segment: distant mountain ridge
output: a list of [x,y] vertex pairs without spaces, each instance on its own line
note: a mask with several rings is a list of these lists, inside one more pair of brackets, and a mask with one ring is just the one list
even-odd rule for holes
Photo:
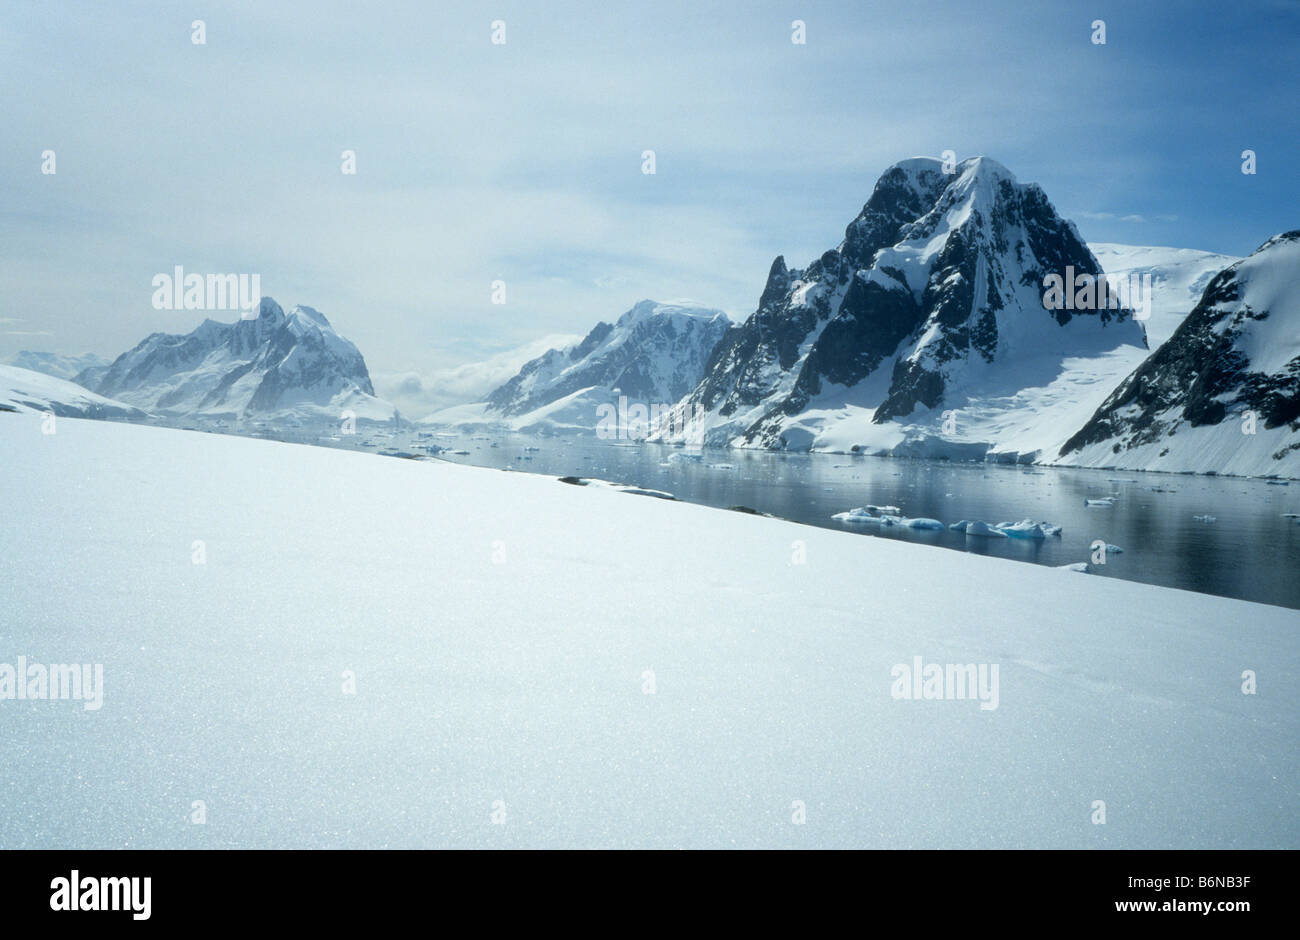
[[94,354],[66,355],[49,352],[24,350],[10,356],[5,360],[6,364],[71,381],[78,375],[89,370],[108,368],[109,362]]
[[297,305],[287,313],[270,297],[262,297],[256,317],[225,323],[208,320],[186,335],[155,333],[118,358],[106,369],[81,372],[76,380],[102,395],[122,400],[161,415],[189,415],[230,418],[277,415],[309,420],[337,421],[344,412],[353,412],[359,420],[386,421],[399,417],[392,405],[376,397],[364,359],[353,344],[339,335],[320,311]]
[[598,409],[624,398],[646,405],[673,405],[700,381],[714,349],[731,324],[724,312],[686,301],[668,302],[641,300],[614,323],[600,322],[579,342],[548,351],[524,364],[517,374],[491,392],[482,403],[443,410],[425,419],[430,423],[469,424],[498,424],[516,429],[535,428],[575,431],[593,431],[599,423]]

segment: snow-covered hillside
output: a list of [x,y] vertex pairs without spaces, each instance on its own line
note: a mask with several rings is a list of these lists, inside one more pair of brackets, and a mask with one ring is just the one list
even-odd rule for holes
[[111,363],[94,354],[66,355],[49,352],[24,350],[10,356],[5,360],[6,364],[71,381],[83,372],[91,376],[95,375],[94,369],[106,369]]
[[1170,338],[1121,384],[1061,450],[1061,461],[1072,465],[1300,477],[1300,229],[1273,237],[1250,256],[1213,277],[1197,305]]
[[107,370],[80,374],[77,380],[101,394],[118,398],[161,415],[224,418],[291,416],[298,419],[338,422],[344,412],[352,412],[359,421],[389,422],[397,413],[392,405],[375,396],[363,357],[353,344],[336,333],[324,315],[309,307],[295,306],[286,314],[272,298],[262,297],[257,317],[226,323],[208,320],[186,335],[155,333],[115,360]]
[[[0,415],[1,558],[23,576],[0,578],[2,662],[103,664],[103,707],[88,712],[78,701],[0,701],[0,847],[448,847],[452,846],[1300,848],[1296,612],[850,534],[527,475],[142,426],[71,420],[42,437],[37,416]],[[900,699],[897,675],[922,663],[998,667],[997,698]],[[1242,694],[1244,670],[1258,672],[1257,695]],[[206,823],[188,821],[202,800]]]
[[991,450],[1010,451],[1011,458],[1032,459],[1043,429],[1056,421],[1026,407],[1025,390],[1049,390],[1027,396],[1030,403],[1089,394],[1099,402],[1107,390],[1099,373],[1124,371],[1108,359],[1140,356],[1146,349],[1144,330],[1124,308],[1044,309],[1044,280],[1048,275],[1101,277],[1102,270],[1072,224],[1060,218],[1038,185],[1020,183],[998,162],[982,157],[963,161],[947,174],[939,160],[916,157],[886,170],[863,210],[847,228],[843,242],[804,269],[788,269],[780,256],[773,264],[757,311],[721,344],[708,375],[682,404],[687,412],[703,411],[706,444],[882,453],[934,453],[980,456]]
[[464,425],[486,423],[518,430],[535,429],[590,431],[598,426],[601,406],[618,405],[620,398],[649,407],[673,405],[697,384],[705,371],[710,356],[731,323],[724,312],[689,302],[660,302],[643,299],[612,324],[600,322],[580,342],[550,350],[525,364],[516,375],[489,394],[483,403],[447,409],[429,416],[425,423]]
[[59,417],[103,418],[137,420],[148,417],[145,412],[131,405],[98,395],[75,383],[46,374],[13,366],[0,365],[0,411],[26,413],[52,413]]
[[1242,258],[1194,249],[1089,242],[1088,246],[1109,277],[1122,280],[1150,276],[1152,287],[1151,303],[1148,318],[1142,321],[1151,351],[1164,343],[1199,301],[1210,280],[1221,271]]

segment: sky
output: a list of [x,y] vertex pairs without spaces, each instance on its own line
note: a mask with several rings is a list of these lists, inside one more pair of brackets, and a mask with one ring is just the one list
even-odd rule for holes
[[[612,321],[642,298],[693,299],[742,319],[754,309],[775,255],[801,267],[838,243],[887,166],[914,155],[993,156],[1024,181],[1036,181],[1088,240],[1195,248],[1244,255],[1275,233],[1300,227],[1300,0],[1201,2],[757,2],[511,2],[41,3],[7,0],[0,7],[0,180],[0,358],[22,349],[117,356],[154,331],[188,333],[209,313],[153,309],[152,277],[162,272],[259,273],[263,294],[319,309],[364,353],[372,372],[442,371],[556,334],[584,334],[599,320]],[[1256,152],[1256,174],[1240,172],[1245,149]],[[356,152],[356,174],[342,173],[342,151]],[[493,20],[505,21],[505,44],[492,43]],[[805,44],[791,42],[793,20],[805,22]],[[45,150],[56,152],[56,173],[41,173]],[[193,20],[204,20],[206,44],[192,42]],[[1092,42],[1095,19],[1105,20],[1106,44]],[[643,174],[643,151],[655,151],[655,174]],[[493,304],[493,281],[505,281],[505,304]]]

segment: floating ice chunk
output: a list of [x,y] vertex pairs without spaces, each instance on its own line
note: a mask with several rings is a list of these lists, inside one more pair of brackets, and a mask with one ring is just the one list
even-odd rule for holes
[[1008,537],[1006,533],[981,521],[972,521],[964,525],[964,531],[967,536],[978,537],[1005,538]]
[[1122,554],[1124,550],[1120,546],[1108,543],[1105,546],[1105,550],[1107,554]]
[[1105,497],[1096,499],[1085,499],[1085,506],[1101,508],[1111,508],[1116,497]]
[[1057,570],[1084,573],[1090,573],[1089,562],[1078,562],[1060,566],[1057,566]]
[[1217,517],[1208,514],[1204,515],[1195,515],[1191,518],[1195,521],[1209,524],[1217,522]]
[[1003,523],[996,527],[1007,536],[1012,538],[1035,539],[1043,539],[1052,534],[1059,534],[1059,527],[1050,526],[1044,523],[1040,524],[1028,519],[1012,524]]
[[931,518],[919,517],[918,518],[902,519],[900,524],[909,528],[929,530],[941,530],[945,528],[944,524],[940,521]]
[[735,464],[723,463],[718,464],[712,464],[708,465],[710,469],[721,470],[735,470]]
[[[858,507],[845,512],[835,514],[831,517],[837,521],[867,524],[875,524],[888,525],[905,524],[914,520],[906,520],[899,516],[899,507],[868,505],[863,507]],[[937,522],[937,520],[918,520],[925,522]],[[942,523],[937,524],[942,528]]]
[[670,463],[690,462],[697,463],[702,461],[703,456],[701,453],[677,452],[670,455],[667,459]]
[[838,521],[843,522],[863,524],[879,524],[881,520],[880,517],[872,514],[861,507],[844,512],[833,514],[832,518]]
[[965,532],[967,527],[971,521],[963,519],[950,525],[948,529],[955,531]]
[[1300,513],[1283,513],[1282,516],[1283,518],[1287,518],[1300,520]]

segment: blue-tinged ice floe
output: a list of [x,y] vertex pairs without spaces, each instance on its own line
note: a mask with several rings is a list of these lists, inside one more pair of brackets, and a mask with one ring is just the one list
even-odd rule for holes
[[1012,538],[1033,539],[1044,539],[1050,536],[1061,536],[1061,526],[1056,526],[1049,523],[1026,519],[1016,523],[1002,522],[993,527],[1007,536]]
[[908,528],[930,530],[941,530],[945,528],[944,524],[941,521],[930,518],[920,517],[901,520],[900,524]]

